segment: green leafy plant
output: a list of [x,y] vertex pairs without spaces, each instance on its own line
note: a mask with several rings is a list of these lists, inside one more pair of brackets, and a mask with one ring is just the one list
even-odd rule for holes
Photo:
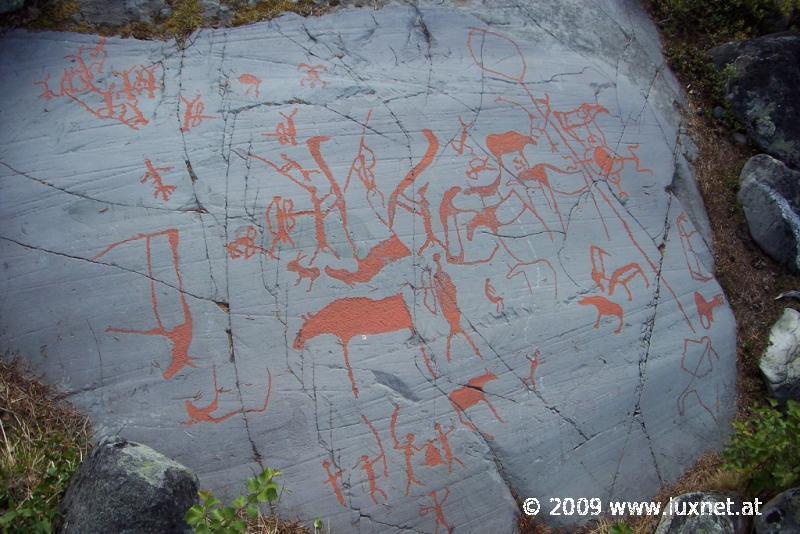
[[621,522],[613,524],[609,530],[609,534],[633,534],[632,528],[625,523]]
[[57,393],[33,379],[19,360],[0,361],[0,534],[27,533],[44,534],[53,532],[60,518],[58,507],[72,476],[89,447],[90,430],[87,418],[59,399]]
[[44,464],[37,483],[28,489],[28,494],[21,498],[10,487],[0,490],[0,500],[6,502],[9,508],[0,518],[0,532],[51,533],[54,529],[53,525],[58,515],[58,502],[66,491],[69,481],[80,462],[78,451],[72,448],[65,448],[59,444],[59,436],[54,436],[45,443],[37,444],[37,450],[26,450],[21,446],[17,448],[17,454],[36,454],[40,456],[30,461],[42,461]]
[[741,473],[747,482],[748,488],[757,493],[778,492],[788,488],[800,481],[800,465],[797,461],[800,456],[800,404],[792,400],[788,401],[785,415],[778,409],[775,401],[770,399],[770,406],[753,409],[752,415],[745,420],[732,423],[734,433],[728,447],[722,455],[726,462],[725,468]]
[[259,517],[259,504],[268,503],[272,506],[280,497],[280,486],[273,479],[281,475],[280,471],[267,468],[260,474],[247,480],[247,495],[241,495],[232,501],[231,506],[222,506],[221,501],[215,498],[210,491],[199,491],[200,503],[191,507],[186,513],[185,520],[199,534],[240,534],[247,531],[247,519],[254,520]]

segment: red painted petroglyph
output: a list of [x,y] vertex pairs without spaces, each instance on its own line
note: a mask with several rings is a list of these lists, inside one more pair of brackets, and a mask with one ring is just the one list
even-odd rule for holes
[[268,409],[272,388],[272,379],[271,372],[267,371],[267,386],[263,405],[257,408],[252,408],[236,410],[220,416],[213,416],[212,414],[217,411],[220,394],[226,391],[217,385],[216,367],[212,368],[214,390],[214,398],[208,405],[202,408],[198,408],[192,401],[188,400],[184,401],[185,408],[189,419],[182,424],[185,426],[191,426],[198,423],[206,423],[217,424],[225,421],[236,415],[252,413],[263,413]]
[[377,161],[374,151],[366,144],[366,134],[369,122],[373,112],[371,109],[367,115],[363,126],[358,151],[352,162],[346,178],[343,189],[347,191],[350,185],[351,179],[355,175],[366,190],[366,199],[377,219],[384,225],[388,225],[383,212],[386,206],[386,202],[383,192],[378,188],[375,176]]
[[375,335],[406,330],[414,331],[411,315],[401,295],[399,294],[379,300],[374,300],[363,297],[344,298],[332,302],[316,313],[306,316],[293,344],[294,350],[302,350],[307,342],[321,335],[332,335],[338,338],[343,350],[344,360],[354,397],[358,398],[359,392],[349,358],[348,345],[352,338],[361,335]]
[[174,167],[154,167],[150,159],[145,159],[144,162],[147,170],[140,180],[141,183],[145,183],[150,179],[153,183],[154,187],[153,196],[156,198],[161,197],[163,201],[168,201],[172,193],[176,190],[176,186],[170,185],[165,185],[160,174],[162,172],[170,172]]
[[423,172],[432,164],[439,148],[439,143],[437,138],[431,130],[423,128],[422,132],[428,143],[428,147],[421,161],[411,169],[391,194],[389,200],[387,209],[388,213],[388,226],[392,229],[394,221],[396,209],[398,205],[408,210],[409,212],[414,213],[414,209],[401,202],[401,198],[410,204],[414,204],[414,200],[406,195],[406,192]]
[[[339,260],[339,255],[332,249],[328,243],[325,225],[325,218],[330,211],[322,207],[327,195],[320,196],[318,187],[312,183],[312,175],[321,173],[319,171],[307,169],[284,154],[280,154],[285,163],[281,166],[254,154],[249,155],[266,164],[285,177],[306,191],[312,204],[312,209],[308,211],[294,212],[283,210],[283,228],[287,231],[281,232],[281,223],[280,214],[276,223],[278,236],[274,232],[268,216],[268,225],[273,236],[273,249],[276,245],[275,237],[280,236],[288,241],[292,241],[288,234],[291,230],[290,225],[294,223],[295,218],[301,216],[311,216],[314,220],[316,243],[316,248],[309,263],[313,265],[319,252],[327,252]],[[300,172],[300,178],[294,176],[294,172]]]
[[106,39],[101,36],[94,48],[80,47],[76,54],[64,56],[73,65],[65,69],[55,90],[49,86],[50,76],[47,72],[43,79],[33,83],[43,88],[40,97],[46,100],[68,98],[97,119],[114,120],[135,130],[147,125],[148,121],[142,108],[142,98],[153,100],[162,83],[155,73],[156,66],[137,65],[121,71],[106,71],[107,53],[105,49]]
[[294,229],[296,223],[294,219],[296,214],[293,212],[294,204],[291,199],[284,199],[279,196],[274,196],[271,202],[266,209],[265,216],[267,230],[271,238],[271,244],[270,249],[266,252],[271,258],[276,259],[275,252],[281,243],[284,243],[290,247],[294,247],[295,244],[291,237],[291,233]]
[[339,504],[344,507],[346,506],[343,492],[341,488],[342,479],[343,475],[343,471],[334,466],[334,473],[330,470],[332,463],[328,460],[323,460],[322,465],[326,472],[327,476],[323,483],[330,486]]
[[323,88],[329,84],[321,78],[321,72],[327,72],[327,68],[321,64],[311,65],[304,63],[298,64],[298,70],[305,73],[305,77],[300,79],[300,86],[305,86],[307,83],[312,89],[319,85]]
[[493,435],[482,432],[470,421],[466,415],[466,410],[475,406],[481,402],[485,403],[497,420],[502,423],[506,422],[500,416],[492,405],[487,399],[483,388],[488,382],[496,380],[498,378],[492,373],[488,371],[484,374],[476,377],[468,381],[467,385],[457,389],[451,392],[448,397],[462,424],[471,430],[479,433],[487,439],[492,440],[494,439]]
[[[167,338],[172,346],[172,359],[170,365],[163,374],[165,379],[170,379],[187,366],[196,367],[188,353],[192,340],[193,324],[192,315],[184,294],[182,277],[179,265],[179,234],[177,229],[170,229],[165,231],[149,234],[139,234],[133,237],[109,245],[91,260],[96,260],[102,257],[119,246],[143,240],[145,244],[145,250],[151,298],[151,306],[157,327],[146,330],[141,330],[112,327],[105,328],[107,332],[163,337]],[[166,238],[171,252],[171,259],[175,272],[178,296],[182,309],[182,322],[168,329],[164,325],[158,309],[158,302],[153,271],[151,241],[157,238]]]
[[618,318],[619,324],[614,333],[617,334],[621,333],[624,321],[624,313],[622,307],[602,296],[589,296],[581,299],[578,304],[582,306],[592,306],[596,308],[597,317],[593,327],[599,330],[601,319],[605,316]]
[[[692,321],[668,280],[660,273],[659,262],[655,261],[634,236],[630,224],[620,211],[615,200],[600,188],[591,187],[594,181],[604,181],[617,190],[619,199],[624,200],[628,194],[622,188],[621,177],[627,163],[632,163],[636,173],[652,173],[649,169],[642,168],[635,152],[637,145],[628,145],[629,157],[618,156],[609,146],[597,121],[599,115],[608,114],[608,109],[597,103],[583,103],[575,109],[564,111],[552,111],[549,96],[538,98],[534,96],[524,78],[527,71],[527,63],[519,47],[514,41],[496,33],[480,29],[473,29],[469,32],[467,44],[468,49],[476,65],[484,71],[517,84],[520,90],[527,95],[530,105],[499,99],[526,111],[531,122],[531,132],[536,132],[539,141],[545,140],[553,152],[565,150],[563,156],[581,171],[588,194],[596,210],[607,237],[611,238],[606,218],[599,207],[601,203],[607,207],[622,227],[625,234],[653,274],[661,277],[662,285],[672,297],[691,331],[695,331]],[[484,51],[487,46],[496,51],[503,50],[503,68],[483,63]],[[515,158],[521,166],[525,167],[524,134],[518,134],[518,145],[523,145],[515,150],[514,143],[507,143],[507,151],[517,152]],[[496,149],[500,155],[504,150]]]
[[269,253],[256,243],[257,235],[257,228],[251,225],[246,227],[242,233],[242,230],[237,231],[235,239],[225,246],[228,254],[231,259],[237,259],[241,258],[247,261],[257,253]]
[[374,436],[378,445],[380,452],[375,458],[371,458],[367,455],[361,455],[359,461],[354,467],[361,465],[365,472],[368,482],[370,490],[370,496],[375,504],[380,504],[375,494],[379,494],[383,499],[384,503],[388,502],[388,496],[382,489],[377,486],[375,470],[375,464],[380,461],[383,465],[383,478],[388,478],[388,464],[383,446],[378,433],[368,419],[362,414],[362,420],[368,427]]
[[418,249],[417,254],[420,255],[430,246],[438,245],[443,246],[441,242],[436,236],[434,232],[431,217],[430,204],[426,196],[428,188],[430,184],[427,183],[416,191],[418,199],[416,203],[417,209],[417,213],[423,218],[423,226],[426,238],[424,242]]
[[531,356],[527,358],[530,362],[530,366],[529,375],[521,381],[526,384],[529,385],[533,390],[537,390],[536,381],[536,372],[541,362],[541,354],[539,349],[536,349]]
[[405,496],[410,495],[410,489],[412,484],[417,486],[424,487],[424,484],[417,479],[414,474],[413,463],[413,458],[416,453],[425,449],[424,445],[419,447],[414,444],[416,438],[414,434],[410,432],[406,434],[404,442],[398,440],[396,427],[400,409],[396,404],[391,417],[390,427],[390,431],[393,442],[393,448],[398,451],[402,452],[404,458],[407,484],[406,482]]
[[321,273],[318,267],[305,267],[300,264],[300,261],[307,257],[298,251],[296,258],[287,263],[287,270],[298,275],[298,277],[294,285],[298,286],[303,279],[309,279],[309,285],[306,292],[311,292],[314,283]]
[[325,273],[329,276],[351,286],[357,283],[365,283],[371,281],[386,265],[400,260],[411,255],[411,252],[395,234],[392,237],[377,244],[370,250],[365,258],[356,258],[357,264],[357,270],[353,272],[340,269],[325,268]]
[[689,382],[679,396],[677,400],[678,413],[682,416],[686,415],[688,398],[693,397],[699,405],[703,409],[710,415],[715,422],[717,421],[716,415],[703,400],[701,392],[704,392],[702,386],[698,385],[697,381],[709,375],[713,370],[715,363],[719,360],[719,356],[713,347],[711,340],[707,335],[699,339],[685,339],[681,361],[681,369],[692,377]]
[[296,107],[288,116],[280,112],[280,114],[284,119],[285,122],[281,122],[276,125],[274,133],[266,133],[261,135],[269,138],[272,137],[276,137],[280,145],[285,146],[293,146],[297,145],[296,135],[297,135],[294,119],[295,115],[299,112]]
[[724,298],[721,293],[714,296],[710,301],[706,301],[702,294],[696,291],[694,292],[694,298],[700,323],[705,329],[709,329],[713,321],[713,310],[717,307],[722,306],[724,302]]
[[444,496],[440,499],[437,495],[437,491],[432,491],[429,496],[433,504],[430,506],[420,506],[420,516],[423,517],[431,513],[434,515],[435,523],[435,527],[434,534],[438,534],[440,528],[449,534],[456,530],[448,524],[445,517],[444,512],[442,507],[449,497],[450,493],[449,488],[444,488]]
[[646,287],[649,287],[649,283],[643,271],[638,263],[629,263],[614,271],[609,281],[609,286],[608,295],[613,296],[617,285],[621,285],[626,292],[628,297],[628,301],[632,300],[633,296],[628,285],[638,274],[643,281]]
[[241,84],[246,87],[244,94],[249,96],[253,91],[255,97],[258,98],[260,97],[260,89],[261,79],[260,79],[254,75],[247,73],[245,73],[240,75],[238,79]]
[[205,108],[201,95],[198,95],[190,101],[182,96],[180,97],[181,101],[184,105],[183,121],[180,130],[182,133],[186,133],[199,126],[203,120],[217,118],[213,116],[203,115]]
[[[321,153],[321,144],[330,140],[330,138],[325,136],[314,136],[307,140],[306,144],[310,154],[326,179],[330,188],[328,195],[333,197],[333,203],[331,208],[335,208],[339,213],[344,235],[354,257],[357,255],[357,248],[349,235],[347,210],[344,195],[327,163]],[[332,210],[328,209],[328,213]]]
[[[449,325],[449,331],[446,346],[446,356],[448,361],[452,361],[452,341],[457,334],[461,334],[469,344],[476,356],[483,357],[471,337],[461,326],[462,315],[458,305],[457,290],[452,279],[441,266],[441,258],[439,253],[434,253],[433,258],[436,265],[436,269],[432,276],[432,285],[431,289],[443,317]],[[428,307],[436,315],[437,309],[434,304],[434,308]]]
[[432,442],[438,442],[441,449],[444,454],[444,460],[447,465],[448,473],[451,473],[454,461],[463,467],[464,466],[463,462],[454,455],[450,445],[448,436],[455,431],[455,427],[452,425],[448,431],[443,431],[440,423],[436,422],[434,425],[434,429],[436,433],[436,437]]
[[444,462],[442,458],[441,454],[438,448],[434,445],[433,441],[428,440],[425,445],[424,449],[425,451],[425,460],[423,465],[429,468],[433,468],[443,464]]
[[486,278],[484,285],[484,292],[487,299],[493,304],[495,304],[497,313],[501,313],[504,307],[503,301],[502,297],[497,296],[496,291],[494,287],[491,282],[490,278]]
[[704,282],[710,281],[713,278],[707,271],[700,260],[700,256],[694,246],[694,242],[699,240],[702,244],[702,238],[697,230],[693,229],[689,230],[692,226],[686,213],[682,212],[676,217],[676,223],[682,248],[686,261],[688,271],[693,280]]

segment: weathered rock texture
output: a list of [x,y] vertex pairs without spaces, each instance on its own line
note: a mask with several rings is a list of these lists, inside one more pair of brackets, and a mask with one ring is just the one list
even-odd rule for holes
[[[717,492],[693,492],[678,496],[670,501],[656,529],[654,534],[744,534],[747,530],[747,526],[740,514],[739,498],[733,498]],[[716,503],[725,503],[725,511],[730,500],[736,503],[730,507],[731,514],[712,515],[707,513],[707,510],[715,511]],[[688,503],[698,503],[694,515]],[[711,508],[703,509],[704,503],[709,503]],[[706,515],[697,515],[701,513]],[[724,508],[720,506],[720,510]]]
[[134,533],[155,532],[171,533],[194,532],[183,519],[185,513],[197,500],[197,478],[190,470],[144,445],[130,442],[119,438],[110,438],[98,444],[78,468],[60,505],[63,520],[58,529],[66,534]]
[[796,272],[800,271],[800,193],[800,173],[790,169],[781,162],[765,154],[761,154],[753,157],[746,163],[740,174],[740,189],[737,198],[742,205],[751,235],[761,248],[774,259],[784,264],[790,269]]
[[800,401],[800,312],[790,308],[785,308],[782,317],[773,326],[770,332],[770,345],[760,359],[759,365],[771,392],[779,402],[785,402],[789,399]]
[[512,494],[542,498],[579,495],[639,499],[674,479],[704,451],[722,444],[735,406],[734,320],[707,259],[708,251],[686,207],[670,193],[678,154],[680,88],[662,62],[656,31],[636,2],[554,2],[345,10],[320,18],[287,17],[249,27],[200,31],[182,49],[163,43],[53,33],[5,35],[0,47],[0,170],[1,344],[20,352],[92,414],[96,427],[149,443],[197,471],[203,487],[235,497],[246,478],[266,465],[283,470],[282,514],[329,519],[335,531],[511,531],[518,509]]
[[800,84],[800,32],[782,32],[747,41],[730,43],[712,49],[710,53],[717,66],[722,69],[727,67],[726,97],[738,119],[744,124],[751,139],[763,150],[796,169],[800,169],[800,103],[795,92]]
[[781,493],[768,502],[764,507],[761,515],[755,518],[754,527],[756,534],[787,534],[800,532],[800,488],[792,488]]

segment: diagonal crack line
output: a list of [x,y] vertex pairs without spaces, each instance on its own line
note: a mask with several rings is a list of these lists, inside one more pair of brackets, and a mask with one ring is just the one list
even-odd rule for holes
[[187,296],[200,300],[214,303],[218,303],[214,299],[197,295],[187,291],[167,282],[144,273],[115,264],[98,261],[53,250],[24,243],[8,237],[0,235],[0,240],[10,242],[27,249],[42,252],[75,260],[83,261],[88,263],[110,267],[129,273],[138,275],[157,283],[161,284]]
[[95,202],[108,205],[129,208],[140,208],[148,210],[153,210],[164,211],[174,213],[195,213],[199,211],[195,208],[185,209],[174,209],[157,206],[149,206],[128,204],[109,200],[103,200],[59,186],[25,172],[17,169],[1,160],[0,164],[18,175],[24,177],[48,187],[69,195]]
[[647,365],[651,347],[651,340],[655,327],[658,306],[660,301],[661,281],[664,260],[666,256],[666,250],[670,227],[669,215],[674,196],[670,193],[666,211],[661,245],[658,247],[661,252],[656,279],[656,287],[654,292],[652,317],[648,324],[648,328],[642,340],[644,351],[639,363],[639,381],[636,391],[636,400],[634,416],[638,421],[648,442],[650,452],[659,481],[663,485],[664,481],[652,446],[652,442],[641,409],[641,399],[646,379]]
[[482,339],[500,362],[506,367],[507,371],[520,381],[526,389],[533,392],[536,397],[540,400],[545,408],[552,413],[568,424],[585,440],[590,439],[577,423],[574,419],[564,414],[556,407],[545,400],[541,393],[527,384],[522,377],[516,374],[513,369],[502,357],[475,326],[470,319],[465,317],[467,323],[475,334]]

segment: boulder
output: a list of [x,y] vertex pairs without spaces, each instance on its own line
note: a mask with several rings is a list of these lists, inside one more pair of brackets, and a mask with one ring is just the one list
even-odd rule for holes
[[725,97],[730,103],[735,116],[743,123],[754,143],[764,151],[783,161],[795,169],[800,169],[800,102],[795,91],[800,84],[800,32],[781,32],[742,42],[728,43],[714,48],[709,52],[716,66],[727,75]]
[[[716,492],[691,492],[671,499],[663,511],[662,517],[656,529],[654,534],[743,534],[746,530],[746,525],[739,514],[740,508],[738,499]],[[725,511],[730,506],[730,514],[717,515],[713,513],[715,503],[725,503]],[[696,510],[704,515],[695,515],[688,503],[698,503]],[[708,515],[707,510],[713,512]]]
[[800,269],[800,184],[800,173],[790,169],[781,162],[764,153],[753,157],[746,163],[741,172],[738,199],[742,205],[751,235],[758,245],[772,258],[784,264],[795,273]]
[[800,487],[795,487],[787,490],[779,494],[765,504],[761,515],[756,517],[754,523],[754,530],[756,534],[795,534],[800,533]]
[[781,404],[790,399],[800,401],[800,312],[791,308],[786,308],[780,318],[773,326],[770,332],[770,344],[760,359],[759,366],[773,395]]
[[0,14],[13,12],[21,9],[24,5],[24,0],[0,0]]
[[193,530],[184,521],[184,513],[197,502],[197,478],[189,469],[146,446],[119,438],[109,438],[97,445],[78,468],[60,505],[60,509],[63,519],[59,530],[65,534],[137,533],[189,533]]

